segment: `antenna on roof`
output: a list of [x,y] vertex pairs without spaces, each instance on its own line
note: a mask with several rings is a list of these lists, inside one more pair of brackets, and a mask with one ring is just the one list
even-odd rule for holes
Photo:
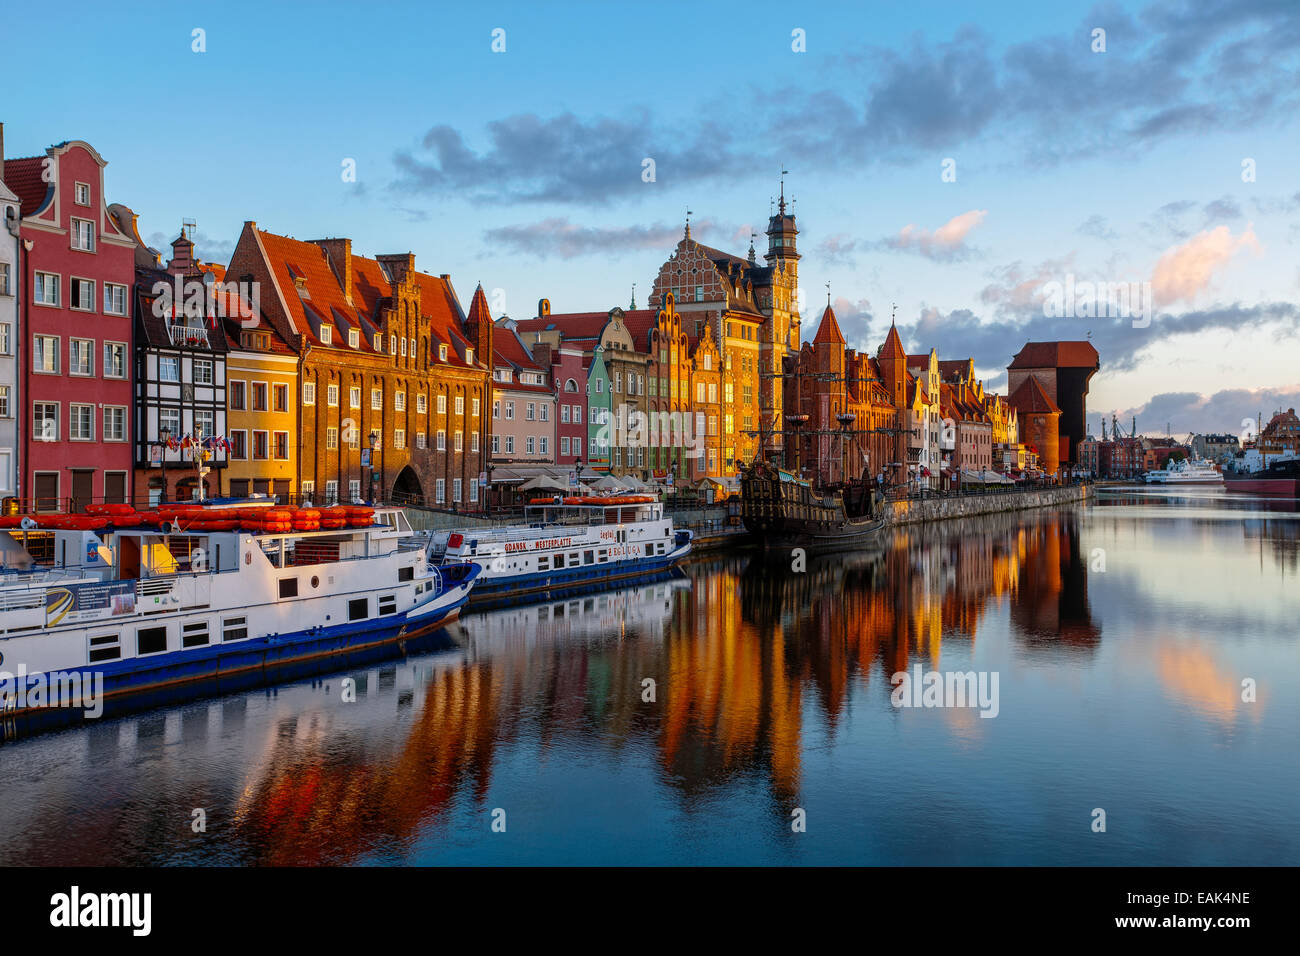
[[182,220],[182,233],[188,240],[192,241],[196,230],[196,221],[193,219],[186,218]]
[[690,237],[690,218],[693,211],[688,208],[686,211],[685,236],[688,240]]

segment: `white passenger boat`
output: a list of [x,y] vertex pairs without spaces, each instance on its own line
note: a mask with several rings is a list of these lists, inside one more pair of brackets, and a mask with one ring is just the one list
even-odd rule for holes
[[691,551],[691,531],[674,529],[672,519],[664,515],[663,504],[652,494],[611,497],[591,496],[535,498],[525,508],[525,523],[503,527],[434,532],[429,535],[427,553],[430,563],[439,566],[472,560],[483,567],[472,597],[476,603],[489,598],[571,589],[658,573],[674,565]]
[[1169,461],[1164,469],[1147,472],[1143,479],[1148,483],[1163,484],[1223,484],[1223,476],[1210,461],[1202,459]]
[[[343,655],[402,642],[429,633],[457,615],[479,575],[477,565],[453,562],[435,568],[411,541],[411,530],[401,510],[342,509],[278,511],[295,516],[281,520],[268,501],[259,508],[237,507],[155,513],[25,518],[19,526],[0,530],[0,715],[53,706],[83,706],[65,698],[74,691],[83,698],[91,685],[100,687],[104,698],[311,662],[324,664]],[[307,511],[317,514],[350,513],[321,520],[298,520]]]

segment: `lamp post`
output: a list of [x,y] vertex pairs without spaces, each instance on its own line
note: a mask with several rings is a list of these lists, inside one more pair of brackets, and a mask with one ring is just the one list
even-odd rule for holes
[[847,443],[849,431],[856,420],[856,413],[845,412],[836,416],[841,430],[841,483],[847,487],[848,482],[847,467]]
[[160,430],[161,444],[161,454],[160,459],[162,471],[162,487],[159,502],[163,503],[167,501],[166,471],[167,451],[168,451],[171,432],[169,427],[163,425]]
[[371,505],[375,504],[375,473],[376,463],[375,456],[376,448],[379,438],[379,433],[376,431],[372,431],[369,436],[370,460],[370,493]]
[[490,460],[486,466],[487,480],[487,487],[484,493],[484,499],[485,509],[490,513],[494,503],[490,497],[493,491],[492,476],[495,466]]

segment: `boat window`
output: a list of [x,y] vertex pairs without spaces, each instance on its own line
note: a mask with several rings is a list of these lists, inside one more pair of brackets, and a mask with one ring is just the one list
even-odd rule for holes
[[554,557],[554,567],[558,569],[565,567],[565,556],[562,554],[556,554]]
[[368,599],[364,598],[349,600],[348,605],[349,621],[363,620],[369,616],[368,605]]
[[538,570],[541,571],[549,570],[549,557],[545,556],[538,557]]
[[396,613],[396,597],[393,595],[383,595],[378,600],[378,615],[386,615]]
[[298,581],[296,577],[279,579],[279,596],[281,599],[298,597]]
[[245,616],[223,619],[223,627],[222,638],[223,642],[227,642],[245,639],[248,635]]
[[414,568],[410,566],[398,568],[398,581],[401,582],[409,581],[413,580]]
[[583,563],[587,565],[594,563],[595,558],[594,551],[588,550],[583,553]]
[[605,562],[608,557],[608,549],[598,549],[597,554],[597,560],[600,562]]
[[568,561],[570,566],[579,566],[581,563],[580,554],[575,552],[568,555]]
[[165,652],[167,648],[167,627],[153,627],[151,628],[142,628],[137,631],[137,657]]
[[89,637],[89,662],[93,663],[105,661],[116,660],[121,657],[120,632],[116,632]]
[[208,621],[204,621],[182,625],[182,647],[186,648],[207,645],[210,641]]

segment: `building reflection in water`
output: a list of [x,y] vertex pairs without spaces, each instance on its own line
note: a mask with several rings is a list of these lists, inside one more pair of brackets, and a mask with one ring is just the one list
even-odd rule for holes
[[[451,629],[460,649],[357,671],[357,703],[340,703],[340,676],[268,692],[263,714],[246,715],[241,704],[262,705],[257,693],[121,721],[123,728],[156,720],[179,722],[185,751],[173,754],[170,774],[202,777],[220,757],[230,764],[226,791],[205,781],[195,805],[209,805],[228,862],[297,864],[406,860],[414,845],[456,837],[448,822],[467,805],[481,810],[501,755],[528,747],[654,761],[661,783],[686,807],[740,778],[761,781],[774,811],[785,815],[801,791],[801,755],[811,733],[835,733],[855,692],[867,689],[887,705],[890,675],[918,662],[938,669],[945,641],[968,655],[990,610],[1007,605],[1012,635],[1030,652],[1093,650],[1102,632],[1089,613],[1086,566],[1074,511],[971,519],[945,525],[900,529],[883,552],[812,558],[803,573],[743,555],[696,561],[679,578],[571,600],[470,614]],[[184,840],[145,812],[130,818],[142,829],[124,839],[119,825],[113,840],[118,860],[174,859]],[[49,806],[31,834],[60,829],[62,810]],[[172,783],[188,795],[195,780]],[[23,851],[21,838],[4,853]]]

